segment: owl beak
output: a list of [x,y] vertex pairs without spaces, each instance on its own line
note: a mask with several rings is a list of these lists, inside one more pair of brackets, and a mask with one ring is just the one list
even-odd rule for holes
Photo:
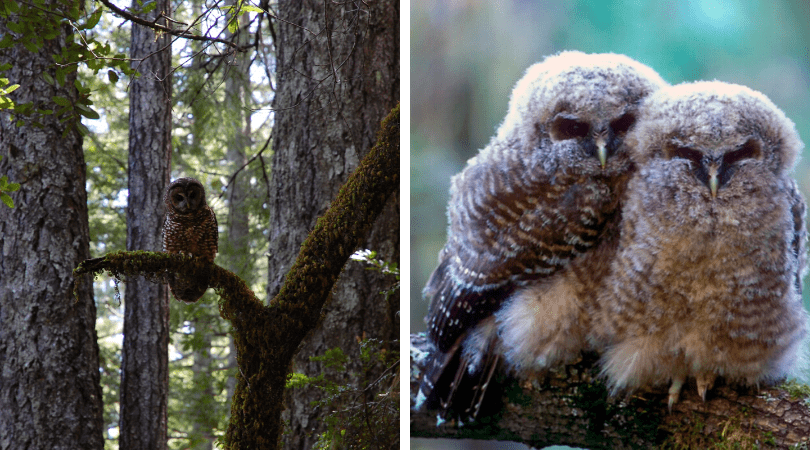
[[596,140],[597,151],[597,155],[601,165],[603,171],[606,167],[607,151],[605,139],[601,138]]
[[714,164],[710,164],[708,171],[708,182],[711,193],[713,199],[717,197],[718,183],[718,166]]

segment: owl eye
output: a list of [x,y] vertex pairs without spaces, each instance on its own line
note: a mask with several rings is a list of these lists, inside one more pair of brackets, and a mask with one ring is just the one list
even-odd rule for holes
[[175,194],[174,197],[174,201],[177,202],[181,202],[183,199],[184,198],[182,194]]
[[727,166],[744,159],[755,158],[759,158],[761,154],[761,148],[760,143],[758,140],[751,138],[735,150],[727,153],[723,157],[723,165]]
[[562,140],[580,138],[586,137],[591,127],[586,123],[567,117],[558,116],[551,124],[551,137],[556,140]]
[[702,161],[703,155],[700,151],[687,147],[676,147],[671,149],[669,153],[669,158],[677,158],[686,159],[695,163],[698,164]]
[[615,134],[623,134],[627,132],[636,122],[636,118],[634,114],[630,113],[626,113],[621,116],[615,120],[611,121],[610,126]]

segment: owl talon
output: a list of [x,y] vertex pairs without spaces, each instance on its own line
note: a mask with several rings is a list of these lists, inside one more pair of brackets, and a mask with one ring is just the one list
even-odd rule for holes
[[713,387],[714,382],[716,378],[716,374],[705,374],[697,377],[697,386],[698,392],[704,402],[706,401],[706,392]]
[[673,378],[672,383],[669,389],[668,398],[668,409],[671,414],[671,410],[672,412],[672,407],[678,400],[680,392],[686,378],[682,376],[678,376]]

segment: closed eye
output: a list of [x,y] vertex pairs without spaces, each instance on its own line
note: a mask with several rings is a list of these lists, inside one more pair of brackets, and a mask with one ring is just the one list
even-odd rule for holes
[[590,126],[586,123],[569,117],[559,116],[552,121],[550,133],[553,140],[562,140],[580,138],[586,137],[589,134]]
[[723,157],[723,165],[727,166],[738,162],[745,159],[759,158],[761,155],[761,145],[758,139],[751,138],[735,150],[727,153]]
[[673,147],[668,152],[670,159],[677,158],[686,159],[695,163],[698,164],[701,162],[703,155],[700,151],[687,147]]
[[623,134],[627,132],[636,122],[636,118],[634,114],[630,113],[626,113],[621,116],[615,120],[611,121],[610,126],[615,134]]

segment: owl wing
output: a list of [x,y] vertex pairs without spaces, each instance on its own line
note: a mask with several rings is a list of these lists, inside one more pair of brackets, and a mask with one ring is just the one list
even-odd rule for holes
[[218,223],[213,209],[206,205],[207,213],[210,217],[205,220],[206,225],[202,233],[201,242],[208,243],[208,247],[204,256],[212,263],[218,251]]
[[[552,276],[574,258],[587,252],[598,243],[608,223],[617,213],[619,199],[630,173],[609,179],[576,175],[569,170],[554,170],[554,165],[532,164],[531,159],[508,147],[493,143],[468,164],[464,171],[453,178],[449,214],[448,242],[439,254],[439,263],[422,293],[431,300],[427,319],[429,336],[437,348],[422,377],[419,404],[432,408],[439,406],[446,412],[457,402],[465,403],[458,411],[474,419],[481,408],[485,391],[501,358],[492,349],[493,342],[489,342],[483,356],[471,355],[461,349],[466,333],[496,311],[517,287]],[[464,398],[456,392],[471,393],[471,398]]]
[[424,289],[424,295],[431,300],[428,318],[428,334],[441,352],[448,351],[464,333],[497,309],[516,287],[551,276],[575,257],[585,253],[598,242],[606,223],[616,212],[620,195],[618,191],[628,175],[622,176],[622,180],[579,176],[562,169],[550,174],[539,163],[533,166],[517,152],[499,151],[497,147],[493,149],[486,149],[453,179],[449,215],[448,241],[439,256],[439,263]]

